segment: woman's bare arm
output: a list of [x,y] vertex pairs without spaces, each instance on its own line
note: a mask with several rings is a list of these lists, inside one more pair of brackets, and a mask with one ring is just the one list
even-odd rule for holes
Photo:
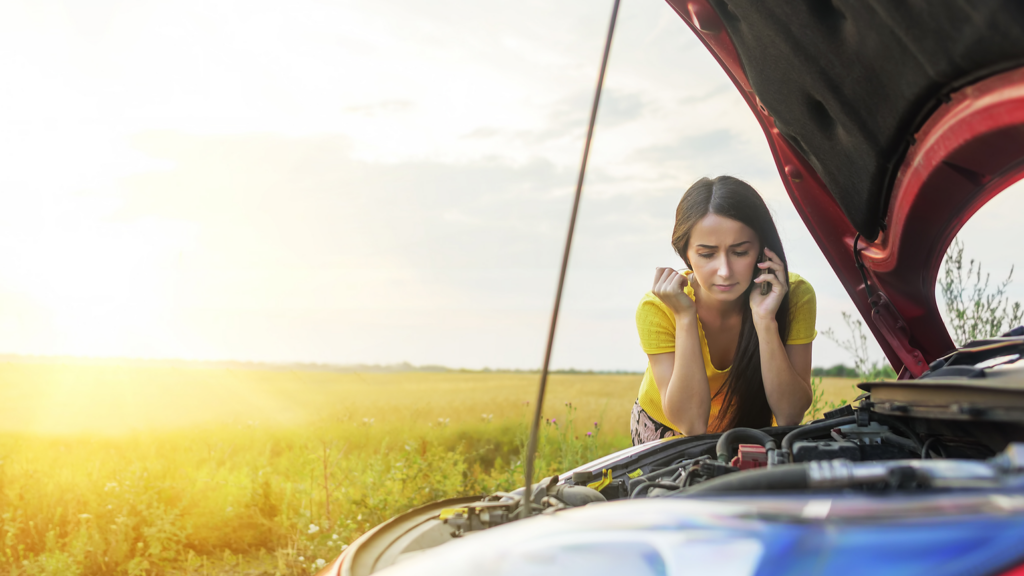
[[654,293],[672,310],[676,324],[674,352],[648,355],[653,375],[661,397],[663,411],[672,426],[688,436],[704,434],[708,427],[711,401],[709,385],[704,367],[697,327],[696,309],[691,298],[682,291],[687,279],[670,268],[660,268],[656,275]]

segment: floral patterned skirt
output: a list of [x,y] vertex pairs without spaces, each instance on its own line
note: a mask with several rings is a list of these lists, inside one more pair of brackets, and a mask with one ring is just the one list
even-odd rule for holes
[[641,408],[637,399],[632,409],[630,428],[632,438],[632,442],[634,446],[661,439],[676,436],[681,436],[682,434],[665,425],[651,417],[646,411]]

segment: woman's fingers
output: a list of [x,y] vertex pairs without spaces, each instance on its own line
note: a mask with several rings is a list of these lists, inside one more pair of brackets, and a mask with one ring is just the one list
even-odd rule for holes
[[758,268],[762,270],[769,270],[771,273],[758,277],[766,277],[770,276],[774,277],[775,281],[784,286],[789,285],[783,278],[786,274],[785,265],[774,252],[767,248],[764,248],[764,252],[767,259],[765,262],[761,262],[757,264]]
[[687,283],[686,276],[682,274],[677,271],[673,271],[674,275],[669,277],[670,279],[671,286],[681,291],[685,287]]
[[672,268],[658,268],[656,272],[656,277],[654,286],[652,290],[656,295],[665,295],[673,292],[677,292],[681,291],[680,286],[686,279]]
[[656,280],[652,292],[676,315],[694,313],[694,303],[691,297],[686,294],[684,289],[688,282],[687,277],[672,268],[656,268]]
[[763,262],[759,262],[758,265],[761,269],[766,269],[771,268],[771,269],[779,272],[784,271],[785,267],[782,261],[770,249],[766,248],[764,250],[767,260]]
[[672,275],[679,275],[671,268],[657,267],[656,271],[653,291],[657,292],[665,287],[666,283],[671,280]]
[[772,284],[773,288],[776,286],[783,290],[788,290],[788,284],[781,279],[779,274],[773,269],[769,268],[769,273],[756,276],[753,281],[754,283],[759,284],[766,282]]
[[773,268],[777,267],[778,270],[783,270],[785,266],[783,261],[778,256],[778,255],[768,248],[766,246],[763,250],[765,255],[767,259],[766,263],[773,267]]

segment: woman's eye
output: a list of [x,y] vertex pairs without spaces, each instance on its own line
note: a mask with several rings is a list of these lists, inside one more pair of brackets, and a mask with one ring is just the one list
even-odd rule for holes
[[734,255],[738,257],[743,257],[749,254],[749,251],[744,251],[742,252],[734,252]]
[[699,253],[698,256],[705,259],[710,259],[714,257],[714,253]]

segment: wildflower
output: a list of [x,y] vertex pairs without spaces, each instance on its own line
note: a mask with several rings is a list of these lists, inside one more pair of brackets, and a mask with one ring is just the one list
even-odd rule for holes
[[593,424],[595,429],[599,428],[599,423],[595,421]]
[[77,515],[79,518],[84,519],[91,518],[91,516],[92,515],[85,513]]
[[301,562],[304,561],[304,557],[303,556],[299,556],[297,560]]
[[315,563],[316,563],[316,567],[321,568],[326,564],[326,561],[323,559],[317,559]]
[[550,423],[557,426],[557,420],[556,418],[552,418]]
[[362,517],[360,513],[357,517],[357,520],[361,520],[362,518]]
[[338,539],[338,535],[337,534],[333,534],[332,536],[332,540],[336,540]]
[[588,438],[593,436],[592,432],[588,432],[590,431],[586,432],[586,435]]
[[341,547],[341,551],[342,549],[343,551],[348,548],[348,546],[347,544],[343,544]]
[[319,531],[319,527],[314,524],[309,524],[308,534],[313,534]]

